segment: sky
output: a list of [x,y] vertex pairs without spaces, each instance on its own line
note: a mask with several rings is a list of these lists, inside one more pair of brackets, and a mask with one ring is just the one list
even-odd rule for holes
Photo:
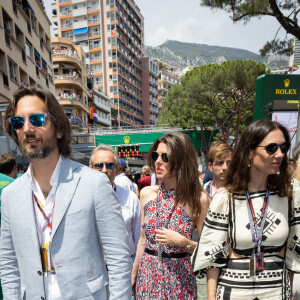
[[[167,39],[193,43],[230,47],[243,49],[258,53],[265,43],[265,42],[274,38],[279,27],[279,23],[274,18],[266,16],[260,19],[256,18],[245,25],[242,21],[234,24],[228,13],[220,10],[216,11],[200,6],[200,0],[134,0],[144,17],[145,44],[149,46],[158,46],[165,42]],[[51,1],[47,0],[45,4],[48,15],[51,15]],[[279,33],[279,37],[285,37],[285,32],[282,28]]]

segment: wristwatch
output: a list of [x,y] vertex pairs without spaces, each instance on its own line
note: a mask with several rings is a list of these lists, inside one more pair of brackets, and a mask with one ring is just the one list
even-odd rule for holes
[[191,249],[192,245],[192,241],[189,239],[188,238],[188,242],[184,249],[188,251]]

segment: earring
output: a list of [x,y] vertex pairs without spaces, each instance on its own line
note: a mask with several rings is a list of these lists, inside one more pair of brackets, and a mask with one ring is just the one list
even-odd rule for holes
[[248,168],[252,167],[251,166],[251,160],[249,160],[248,164]]
[[281,170],[277,171],[276,175],[280,175],[280,171]]

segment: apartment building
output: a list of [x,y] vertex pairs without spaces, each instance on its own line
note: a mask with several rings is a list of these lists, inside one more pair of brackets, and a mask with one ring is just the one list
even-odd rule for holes
[[291,66],[300,65],[300,40],[296,39],[298,38],[293,37],[292,41],[293,43],[293,50],[294,50],[291,56],[290,57],[289,62],[289,66]]
[[96,127],[101,126],[111,126],[110,117],[110,106],[108,97],[107,97],[99,92],[98,91],[94,97],[93,82],[93,74],[86,69],[86,55],[81,46],[75,46],[69,39],[58,37],[54,37],[51,39],[52,45],[52,49],[55,89],[55,94],[60,104],[64,109],[73,129],[86,129],[91,125]]
[[53,12],[53,23],[58,26],[53,30],[56,36],[68,38],[76,45],[80,45],[86,54],[86,63],[90,72],[93,72],[94,78],[94,85],[99,91],[109,96],[112,106],[112,112],[111,116],[112,126],[125,127],[138,127],[143,125],[142,94],[142,80],[141,61],[144,51],[144,21],[139,9],[133,0],[57,0],[52,4]]
[[182,72],[177,68],[172,67],[158,60],[154,61],[159,65],[159,69],[158,90],[158,106],[159,112],[163,107],[163,102],[166,97],[167,97],[168,89],[172,88],[174,84],[180,84],[180,79],[182,76]]
[[147,126],[153,127],[158,118],[158,85],[159,67],[157,63],[153,60],[147,57],[142,59],[142,97],[144,121],[144,125]]
[[[34,86],[48,90],[53,93],[55,92],[53,76],[50,36],[50,27],[51,23],[46,14],[43,2],[42,0],[10,0],[6,1],[1,1],[0,26],[0,92],[1,96],[0,111],[4,112],[14,91],[23,86]],[[1,126],[3,122],[0,120]]]

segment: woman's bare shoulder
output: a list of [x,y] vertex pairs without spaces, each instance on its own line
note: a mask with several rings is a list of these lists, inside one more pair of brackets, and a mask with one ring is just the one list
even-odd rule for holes
[[207,192],[203,190],[201,191],[200,200],[201,206],[209,206],[209,196]]
[[155,186],[148,186],[143,188],[140,193],[140,197],[141,205],[144,205],[151,200],[152,200],[156,197],[158,190],[159,186],[157,185],[153,185]]

